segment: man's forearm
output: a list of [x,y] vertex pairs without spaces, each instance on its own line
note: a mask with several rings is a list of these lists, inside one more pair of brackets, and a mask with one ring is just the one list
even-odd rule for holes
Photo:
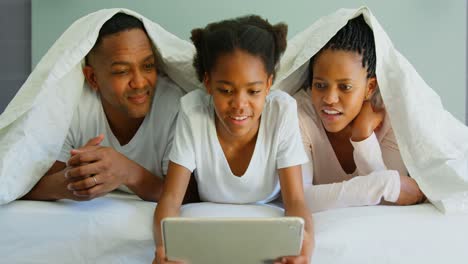
[[64,172],[63,170],[50,175],[43,176],[37,184],[24,196],[20,199],[27,200],[35,200],[50,201],[57,200],[65,198],[64,194],[67,190],[66,189],[66,180],[64,176]]

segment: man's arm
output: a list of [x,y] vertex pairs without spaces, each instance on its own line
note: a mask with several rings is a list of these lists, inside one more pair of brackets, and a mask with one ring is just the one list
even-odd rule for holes
[[35,186],[24,196],[20,199],[29,200],[42,200],[46,201],[55,200],[66,198],[70,198],[71,194],[67,189],[67,183],[66,179],[64,175],[66,166],[64,162],[56,161]]
[[[20,199],[29,200],[40,200],[49,201],[62,199],[83,200],[89,200],[85,197],[78,197],[72,194],[72,192],[68,189],[68,185],[70,182],[66,177],[65,173],[68,169],[65,163],[60,161],[56,161],[48,171],[44,175],[36,185],[24,196]],[[103,134],[89,140],[82,148],[88,147],[95,146],[99,145],[102,141],[104,137]]]

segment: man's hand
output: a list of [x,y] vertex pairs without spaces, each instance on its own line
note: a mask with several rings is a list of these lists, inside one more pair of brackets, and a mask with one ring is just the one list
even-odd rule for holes
[[356,142],[361,141],[369,137],[380,125],[384,118],[385,114],[383,110],[378,111],[374,111],[370,102],[365,100],[362,107],[357,117],[353,120],[352,125],[352,133],[351,140]]
[[411,205],[424,202],[425,198],[425,196],[420,189],[416,181],[408,176],[400,176],[400,194],[398,199],[396,202],[397,205]]
[[95,146],[88,146],[81,149],[72,151],[73,156],[68,160],[67,164],[72,167],[67,174],[67,178],[70,182],[67,188],[72,191],[75,196],[82,197],[86,197],[92,199],[106,194],[116,189],[123,184],[127,184],[128,177],[134,169],[136,164],[125,156],[114,149],[109,147]]

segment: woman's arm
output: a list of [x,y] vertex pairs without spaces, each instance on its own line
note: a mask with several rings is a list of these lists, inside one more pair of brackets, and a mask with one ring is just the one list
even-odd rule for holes
[[[282,197],[285,209],[285,216],[295,216],[303,218],[305,223],[304,230],[304,237],[302,247],[301,256],[295,258],[301,258],[301,261],[293,263],[310,263],[311,258],[314,246],[313,222],[311,214],[307,208],[304,197],[301,173],[301,165],[279,169],[279,175]],[[284,257],[287,261],[282,263],[289,263],[288,259],[289,257]]]
[[191,172],[186,168],[170,161],[167,175],[164,182],[162,195],[156,208],[154,216],[153,233],[156,246],[156,256],[155,263],[166,263],[164,246],[162,241],[161,224],[162,218],[179,216],[180,212],[180,208],[183,200],[190,180]]

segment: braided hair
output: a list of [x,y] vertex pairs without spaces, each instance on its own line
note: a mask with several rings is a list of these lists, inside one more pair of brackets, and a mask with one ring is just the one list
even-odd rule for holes
[[[361,15],[348,21],[346,25],[342,28],[321,48],[319,52],[312,57],[309,62],[307,84],[304,89],[307,89],[311,87],[313,78],[313,66],[315,57],[323,51],[328,49],[335,50],[340,50],[356,52],[362,56],[362,67],[367,69],[367,78],[376,77],[376,55],[374,37],[373,31],[365,21],[363,15]],[[371,103],[376,107],[383,107],[382,101],[378,87],[377,86],[371,98]]]

